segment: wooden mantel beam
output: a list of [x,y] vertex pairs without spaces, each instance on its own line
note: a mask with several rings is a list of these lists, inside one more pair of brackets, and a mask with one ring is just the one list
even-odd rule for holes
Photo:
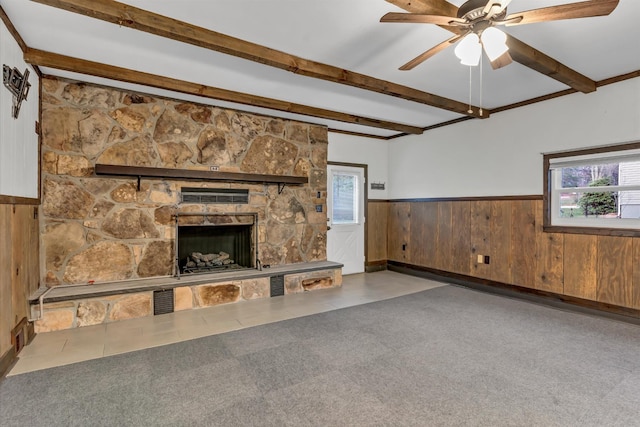
[[[540,51],[509,35],[508,36],[507,44],[509,48],[509,53],[514,61],[556,80],[578,91],[585,93],[596,91],[596,82],[552,58]],[[457,12],[458,8],[445,0],[385,0],[411,13],[420,13],[450,16],[457,16]],[[442,28],[455,32],[458,28],[454,27],[441,26]]]
[[471,108],[472,114],[468,104],[398,84],[296,56],[260,45],[223,34],[145,10],[111,0],[32,0],[36,2],[141,31],[249,60],[305,76],[333,82],[404,99],[461,114],[485,119],[491,114],[486,109],[481,117],[478,107]]
[[372,127],[414,134],[421,134],[423,128],[324,109],[222,89],[171,78],[80,59],[34,49],[27,48],[23,58],[26,62],[36,66],[47,67],[131,83],[164,89],[182,93],[247,105],[256,106],[275,110]]

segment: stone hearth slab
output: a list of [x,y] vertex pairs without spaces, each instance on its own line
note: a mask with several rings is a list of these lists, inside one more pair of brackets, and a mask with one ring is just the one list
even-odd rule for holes
[[[227,282],[231,281],[252,279],[309,272],[323,270],[340,269],[344,266],[339,263],[327,261],[319,261],[276,266],[259,270],[255,269],[237,270],[207,274],[184,275],[179,278],[175,277],[160,277],[145,279],[92,284],[54,287],[43,298],[43,303],[49,303],[106,296],[140,292],[162,290],[195,285]],[[39,297],[48,289],[41,288],[30,297],[30,304],[39,304]]]

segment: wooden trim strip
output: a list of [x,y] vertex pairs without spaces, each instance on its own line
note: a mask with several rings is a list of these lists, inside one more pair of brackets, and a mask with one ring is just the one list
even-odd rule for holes
[[562,308],[574,307],[577,309],[588,310],[593,314],[604,314],[615,315],[618,320],[640,324],[640,310],[626,307],[559,294],[491,280],[440,270],[389,260],[387,264],[389,270],[411,275],[437,280],[442,282],[451,283],[484,291],[519,298],[530,299],[535,301]]
[[[502,112],[522,107],[572,94],[579,92],[574,89],[567,89],[565,90],[533,98],[519,102],[495,108],[491,110],[493,115]],[[635,78],[640,77],[640,70],[635,71],[596,82],[596,86],[600,87],[616,83]],[[468,120],[469,116],[422,128],[424,132],[438,128],[455,124]],[[407,134],[400,133],[386,138],[388,140],[406,136]]]
[[15,348],[12,347],[0,357],[0,379],[4,377],[7,372],[12,365],[16,358]]
[[308,177],[298,176],[271,175],[228,172],[218,172],[202,170],[188,170],[164,168],[95,164],[95,170],[96,175],[107,175],[150,178],[167,178],[174,179],[220,181],[247,182],[252,182],[278,184],[304,184],[308,183]]
[[36,198],[29,198],[14,196],[0,195],[0,204],[13,205],[40,205],[40,199]]
[[445,202],[468,201],[503,201],[526,200],[543,200],[543,195],[514,195],[512,196],[482,196],[460,197],[423,198],[394,199],[387,200],[390,202]]
[[199,84],[152,74],[66,56],[29,48],[25,53],[24,58],[26,62],[35,65],[69,71],[120,81],[148,86],[208,98],[261,107],[275,110],[372,127],[398,131],[414,134],[422,134],[422,128],[413,126],[365,117],[268,98]]
[[[367,138],[374,139],[388,140],[389,137],[369,134],[357,132],[342,130],[330,128],[329,127],[328,132],[348,135]],[[404,135],[408,135],[405,133],[401,134]]]
[[501,112],[530,105],[541,102],[572,94],[579,92],[574,89],[568,89],[550,94],[549,94],[523,101],[495,108],[493,111],[494,113]]
[[376,261],[366,262],[365,265],[365,272],[369,273],[374,272],[387,270],[387,262],[386,260],[382,260],[380,261]]
[[606,228],[586,227],[556,226],[549,225],[550,219],[550,215],[547,214],[548,210],[545,211],[543,231],[551,233],[579,234],[586,235],[614,236],[621,237],[640,237],[640,230],[634,229]]
[[606,79],[597,82],[597,87],[601,87],[604,86],[635,78],[640,77],[640,70],[636,70],[636,71]]
[[110,0],[35,0],[36,2],[119,25],[211,50],[238,57],[305,76],[319,79],[405,99],[465,115],[472,115],[483,119],[491,115],[489,110],[481,117],[477,114],[478,108],[473,108],[474,113],[468,113],[469,108],[467,104],[369,76],[303,58],[213,31],[129,5]]
[[544,158],[548,160],[558,158],[578,156],[596,154],[629,150],[640,149],[640,141],[634,141],[632,142],[588,148],[571,150],[561,151],[550,153],[545,153]]

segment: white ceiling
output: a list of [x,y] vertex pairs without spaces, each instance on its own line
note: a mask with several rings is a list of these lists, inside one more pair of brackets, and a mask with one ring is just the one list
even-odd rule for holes
[[[469,102],[469,68],[459,64],[450,47],[411,71],[399,71],[398,67],[422,52],[450,37],[451,33],[434,25],[379,23],[380,17],[389,11],[403,11],[384,0],[128,0],[121,2],[294,55],[414,88],[465,103]],[[347,86],[302,76],[264,65],[25,0],[0,0],[0,4],[28,46],[37,49],[220,88],[377,119],[424,127],[456,119],[461,115],[422,104]],[[640,24],[640,0],[621,0],[616,10],[608,16],[534,24],[505,28],[510,34],[593,80],[597,81],[640,70]],[[472,103],[491,109],[567,89],[565,85],[515,62],[495,72],[485,61],[482,71],[482,102],[479,98],[479,71],[474,67]],[[166,96],[328,125],[332,129],[382,136],[396,135],[396,131],[351,124],[224,102],[46,68],[41,68],[44,73]],[[512,0],[508,13],[572,2],[552,0]],[[465,0],[449,0],[459,7]]]

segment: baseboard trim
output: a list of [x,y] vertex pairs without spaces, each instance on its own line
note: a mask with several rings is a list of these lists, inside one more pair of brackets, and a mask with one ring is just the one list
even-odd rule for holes
[[389,260],[387,264],[389,270],[401,273],[430,279],[442,282],[450,283],[482,291],[509,297],[528,300],[532,302],[564,309],[613,318],[619,320],[636,324],[640,324],[640,310],[555,293],[509,284],[426,267]]
[[15,360],[16,356],[15,350],[12,346],[5,354],[0,357],[0,379],[4,377]]
[[367,273],[380,271],[387,270],[387,261],[385,260],[380,260],[382,261],[377,261],[367,262],[365,266],[365,272],[368,272]]

